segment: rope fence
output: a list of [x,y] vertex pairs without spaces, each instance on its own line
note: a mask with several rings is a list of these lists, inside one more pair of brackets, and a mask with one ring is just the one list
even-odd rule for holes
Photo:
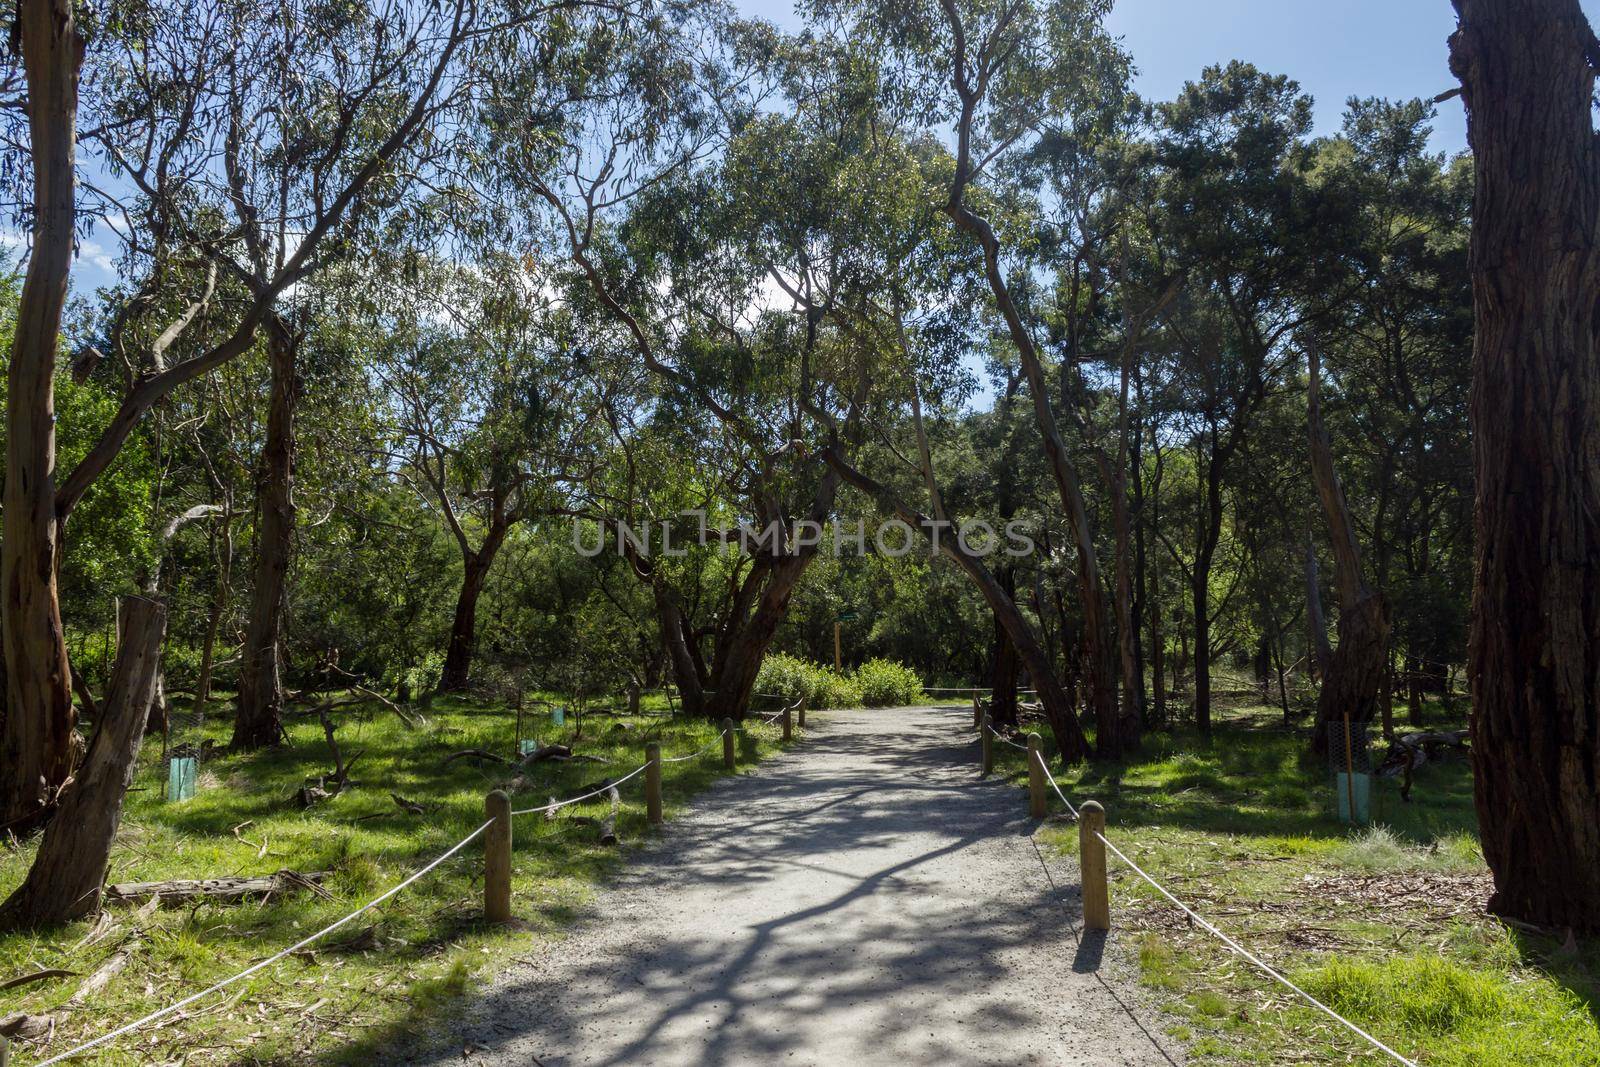
[[987,776],[993,769],[993,738],[1028,752],[1029,808],[1031,817],[1044,818],[1047,808],[1046,784],[1055,793],[1079,827],[1079,852],[1084,928],[1103,932],[1111,928],[1106,853],[1108,849],[1142,880],[1179,909],[1194,923],[1221,941],[1231,951],[1372,1046],[1405,1067],[1418,1067],[1416,1062],[1404,1056],[1300,987],[1186,904],[1155,879],[1105,835],[1105,809],[1093,799],[1074,806],[1046,765],[1039,736],[1033,732],[1027,735],[1027,744],[1019,744],[996,731],[986,714],[979,713],[982,773]]
[[[512,811],[506,794],[497,789],[486,797],[486,820],[445,851],[389,889],[331,923],[286,948],[202,990],[125,1025],[33,1065],[40,1067],[61,1063],[168,1018],[195,1003],[236,984],[327,937],[355,919],[390,900],[446,862],[480,837],[485,837],[485,915],[491,922],[510,919],[511,818],[542,813],[546,814],[602,796],[641,774],[646,775],[645,796],[648,823],[658,825],[663,821],[660,769],[663,764],[682,762],[701,757],[722,741],[726,769],[736,768],[733,739],[739,727],[730,719],[723,719],[718,735],[699,749],[685,755],[663,759],[655,742],[646,745],[646,761],[625,775],[580,796]],[[791,740],[793,715],[798,709],[803,727],[805,702],[801,700],[760,721],[764,726],[783,720],[783,741]],[[0,1067],[7,1065],[10,1045],[0,1036]]]

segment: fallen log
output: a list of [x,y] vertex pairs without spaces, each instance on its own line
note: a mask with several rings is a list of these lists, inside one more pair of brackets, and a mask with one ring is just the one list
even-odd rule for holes
[[0,1037],[21,1040],[33,1040],[44,1036],[52,1030],[54,1023],[53,1017],[48,1015],[32,1015],[19,1012],[0,1018]]
[[1431,760],[1438,761],[1448,750],[1464,754],[1468,752],[1468,730],[1441,732],[1413,732],[1396,737],[1377,772],[1380,777],[1402,777],[1400,793],[1402,800],[1409,802],[1415,771]]
[[525,755],[520,760],[520,765],[525,766],[548,759],[565,760],[573,758],[573,753],[570,746],[562,744],[551,744],[536,748]]
[[196,900],[206,900],[219,903],[235,902],[249,898],[269,896],[298,889],[309,889],[324,896],[329,895],[320,885],[332,872],[301,872],[282,870],[270,875],[112,884],[106,887],[107,904],[130,903],[141,900],[155,901],[160,906],[172,906]]

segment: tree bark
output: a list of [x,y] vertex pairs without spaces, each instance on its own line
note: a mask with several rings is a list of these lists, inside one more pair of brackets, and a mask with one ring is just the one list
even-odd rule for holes
[[[1018,722],[1017,680],[1019,671],[1019,658],[1015,647],[1003,622],[996,616],[993,621],[995,650],[992,679],[992,696],[990,704],[990,717],[996,726],[1016,726]],[[996,579],[1009,597],[1015,602],[1015,567],[1003,566],[996,569]]]
[[1387,669],[1390,613],[1386,597],[1364,580],[1358,538],[1333,462],[1331,444],[1323,424],[1320,405],[1320,356],[1315,343],[1308,345],[1308,435],[1313,478],[1333,546],[1336,584],[1339,596],[1338,641],[1320,691],[1313,749],[1319,753],[1326,753],[1333,724],[1347,720],[1352,724],[1366,724],[1376,716]]
[[0,741],[0,822],[18,832],[36,824],[73,771],[75,712],[57,586],[61,546],[56,510],[56,456],[53,379],[74,243],[74,169],[78,74],[85,49],[70,0],[19,0],[16,25],[25,69],[34,190],[32,249],[18,307],[8,377],[6,478],[3,499],[3,532],[0,536],[0,588],[3,592],[3,648],[6,665],[6,707]]
[[124,796],[133,777],[136,758],[159,667],[167,610],[158,602],[140,597],[127,597],[122,600],[123,632],[115,669],[98,728],[83,763],[44,834],[39,850],[23,884],[0,907],[0,929],[31,928],[62,923],[99,912],[110,849],[120,821]]
[[294,420],[299,390],[295,344],[280,322],[272,321],[267,333],[271,372],[271,386],[266,433],[260,463],[258,487],[259,519],[253,590],[240,671],[239,704],[232,740],[234,748],[253,749],[277,745],[282,737],[282,628],[288,570],[295,524],[295,508],[292,491],[296,449]]
[[464,570],[462,587],[458,596],[441,677],[440,690],[444,692],[458,692],[469,688],[471,669],[476,649],[476,617],[478,604],[491,567],[505,538],[510,523],[501,523],[498,516],[481,546],[476,552],[464,552]]
[[1212,727],[1211,704],[1210,580],[1216,550],[1220,543],[1223,519],[1222,496],[1222,479],[1226,456],[1219,450],[1214,427],[1212,428],[1210,455],[1206,463],[1205,509],[1191,575],[1191,592],[1194,628],[1193,639],[1194,715],[1197,728],[1204,735],[1209,735]]
[[216,546],[213,556],[217,571],[217,582],[206,629],[193,709],[196,720],[202,723],[210,698],[215,662],[216,645],[222,621],[227,611],[230,597],[233,550],[231,496],[226,501],[218,529],[214,530],[213,536]]
[[1600,930],[1600,616],[1600,314],[1600,165],[1591,109],[1599,48],[1577,0],[1456,0],[1460,26],[1451,40],[1451,68],[1462,83],[1476,180],[1470,253],[1476,328],[1470,408],[1475,470],[1474,609],[1469,648],[1475,793],[1483,851],[1496,879],[1490,910],[1543,926]]

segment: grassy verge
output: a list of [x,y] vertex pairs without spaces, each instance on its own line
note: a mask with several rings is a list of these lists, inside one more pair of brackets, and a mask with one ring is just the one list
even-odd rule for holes
[[[507,765],[446,757],[468,748],[513,755],[516,714],[501,706],[440,698],[415,728],[380,707],[339,709],[337,737],[357,786],[305,811],[294,800],[300,786],[333,766],[317,719],[292,720],[285,748],[252,754],[215,754],[202,765],[199,795],[181,803],[163,803],[159,741],[147,748],[111,859],[110,882],[272,873],[281,869],[330,872],[325,896],[304,891],[266,901],[155,910],[115,907],[102,924],[80,923],[44,933],[0,935],[0,982],[48,968],[75,972],[0,992],[0,1018],[21,1012],[47,1021],[51,1031],[19,1046],[21,1063],[44,1058],[172,1002],[276,953],[379,894],[471,832],[483,821],[484,795],[515,776]],[[474,843],[406,891],[317,944],[180,1013],[159,1028],[129,1035],[78,1062],[100,1064],[374,1062],[379,1049],[436,1016],[438,1006],[468,990],[475,974],[501,966],[533,936],[551,936],[579,913],[597,885],[647,833],[640,778],[622,785],[621,850],[597,845],[593,828],[571,817],[604,813],[600,802],[565,808],[555,820],[525,815],[514,824],[514,907],[521,922],[517,928],[492,928],[481,921],[481,849]],[[643,717],[586,716],[581,736],[538,715],[538,741],[571,743],[575,751],[606,761],[534,764],[514,805],[530,807],[608,776],[619,777],[642,762],[645,742],[658,739],[664,758],[687,753],[716,740],[709,723]],[[700,758],[663,765],[667,813],[724,772],[717,744]],[[0,896],[9,893],[24,877],[34,849],[13,847],[0,855]],[[779,728],[751,721],[740,760],[777,750]],[[113,968],[102,989],[79,995],[91,975]],[[402,811],[391,792],[424,807],[423,816]],[[229,724],[218,720],[204,731],[221,744]]]
[[[1271,725],[1272,710],[1244,708],[1218,723],[1211,741],[1183,730],[1151,736],[1135,760],[1074,768],[1056,778],[1069,797],[1098,800],[1107,808],[1108,836],[1173,893],[1328,1004],[1403,1053],[1429,1065],[1592,1065],[1600,1062],[1600,944],[1511,927],[1483,914],[1491,883],[1477,843],[1469,770],[1460,760],[1420,769],[1410,803],[1401,801],[1395,781],[1374,781],[1373,828],[1356,831],[1331,818],[1331,787],[1322,764],[1306,755],[1306,741]],[[1233,954],[1111,857],[1113,923],[1136,949],[1142,980],[1168,1012],[1167,1032],[1187,1042],[1195,1065],[1392,1062]],[[1065,854],[1077,852],[1076,828],[1050,822],[1041,833]],[[1001,745],[1002,769],[1020,779],[1026,771],[1020,753]]]

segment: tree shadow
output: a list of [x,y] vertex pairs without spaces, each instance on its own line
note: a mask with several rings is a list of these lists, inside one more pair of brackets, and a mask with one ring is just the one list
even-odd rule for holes
[[1042,874],[1021,794],[1005,782],[979,781],[969,740],[944,741],[953,734],[943,713],[906,712],[907,734],[862,727],[844,716],[809,735],[803,756],[780,755],[763,775],[723,779],[712,785],[693,816],[667,827],[624,869],[571,933],[462,1008],[429,1053],[419,1052],[420,1035],[439,1023],[424,1010],[331,1053],[336,1062],[446,1062],[472,1046],[488,1050],[492,1062],[559,1064],[836,1062],[897,1060],[953,1065],[1058,1061],[1057,1048],[1103,1056],[1107,1062],[1176,1062],[1101,972],[1104,938],[1090,950],[1066,942],[1077,922],[1078,894]]

